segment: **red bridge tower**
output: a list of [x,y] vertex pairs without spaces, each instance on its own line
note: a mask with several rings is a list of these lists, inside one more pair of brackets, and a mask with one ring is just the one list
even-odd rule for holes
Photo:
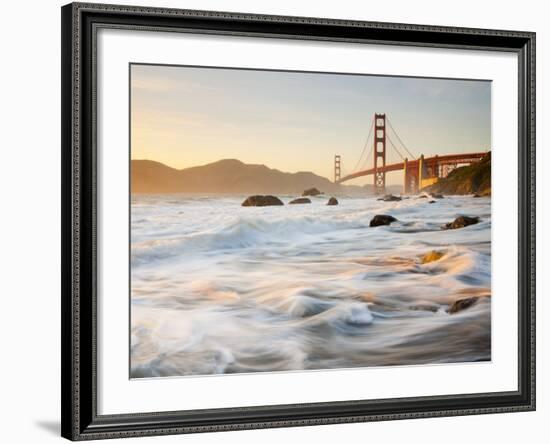
[[[375,130],[374,139],[374,182],[374,190],[376,194],[385,194],[385,185],[386,147],[386,114],[375,114],[374,119]],[[378,171],[380,167],[382,171]]]
[[341,177],[341,156],[339,155],[335,155],[334,164],[334,182],[337,183],[340,181]]

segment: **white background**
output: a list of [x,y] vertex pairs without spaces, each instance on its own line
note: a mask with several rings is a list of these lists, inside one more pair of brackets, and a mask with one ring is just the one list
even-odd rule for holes
[[[98,330],[98,413],[104,414],[315,402],[517,390],[517,294],[509,291],[517,286],[517,244],[509,241],[511,232],[517,232],[517,56],[501,52],[495,53],[449,50],[327,43],[181,34],[100,30],[98,34],[98,155],[101,178],[99,182],[98,221],[98,317],[101,321]],[[419,366],[403,366],[307,372],[280,372],[219,377],[128,379],[128,302],[125,296],[129,294],[128,266],[128,188],[122,185],[128,183],[128,62],[168,63],[198,65],[234,66],[382,74],[491,79],[493,168],[492,223],[492,362]]]
[[[2,303],[1,316],[1,362],[0,395],[2,410],[2,441],[39,443],[58,440],[60,400],[59,389],[60,345],[59,332],[60,214],[59,195],[59,85],[60,1],[27,1],[4,6],[0,41],[2,46],[2,123],[1,218],[2,277],[0,283]],[[343,1],[317,2],[274,0],[259,2],[239,0],[225,1],[122,1],[118,3],[240,11],[261,13],[320,16],[385,21],[527,30],[537,31],[538,107],[538,292],[538,412],[530,413],[450,418],[225,433],[141,439],[136,442],[191,442],[195,443],[236,442],[332,442],[344,439],[383,442],[462,443],[489,440],[502,443],[543,442],[550,415],[550,393],[544,379],[546,357],[543,353],[549,332],[543,321],[550,314],[544,301],[543,244],[548,243],[541,227],[548,218],[548,211],[542,200],[550,182],[541,173],[546,160],[543,151],[545,108],[550,98],[543,82],[543,72],[549,36],[543,31],[550,23],[550,16],[543,8],[543,2],[494,2],[464,1],[446,4],[436,1],[388,1],[375,3]]]

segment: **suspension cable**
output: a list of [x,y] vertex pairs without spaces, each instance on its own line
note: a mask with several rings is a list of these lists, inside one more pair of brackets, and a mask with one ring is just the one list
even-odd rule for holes
[[404,162],[405,158],[397,148],[389,136],[390,135],[386,135],[387,141],[388,139],[390,143],[395,150]]
[[343,160],[341,160],[341,177],[345,177],[351,174],[351,173],[348,172],[344,164]]
[[391,129],[396,136],[398,140],[406,151],[411,157],[413,160],[417,158],[414,156],[403,142],[391,123],[389,117],[385,117],[388,122]]
[[354,172],[358,171],[358,168],[360,164],[366,149],[374,126],[374,118],[371,122],[371,124],[367,138],[364,144],[362,149],[361,154],[354,169],[351,171]]
[[373,152],[374,146],[374,144],[372,144],[368,154],[367,155],[364,160],[362,165],[361,166],[359,170],[364,170],[366,167],[368,161],[370,157]]

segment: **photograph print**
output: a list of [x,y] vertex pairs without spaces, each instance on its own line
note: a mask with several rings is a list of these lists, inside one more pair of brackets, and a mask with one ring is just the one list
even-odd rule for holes
[[142,378],[363,368],[384,366],[437,365],[491,361],[491,81],[474,79],[453,79],[143,64],[130,64],[130,289],[130,378]]

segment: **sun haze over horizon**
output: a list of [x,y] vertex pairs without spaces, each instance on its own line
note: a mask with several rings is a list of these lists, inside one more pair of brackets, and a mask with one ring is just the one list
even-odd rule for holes
[[[236,159],[248,164],[260,164],[286,172],[309,171],[332,180],[334,155],[342,155],[344,173],[348,173],[365,164],[369,169],[373,164],[372,156],[365,158],[372,144],[372,134],[362,160],[358,162],[368,135],[374,113],[385,113],[398,136],[391,132],[388,123],[387,163],[402,161],[392,144],[407,158],[403,143],[414,156],[486,151],[491,149],[491,82],[484,80],[462,80],[235,69],[131,64],[131,158],[153,160],[177,169],[182,169],[211,163],[224,159]],[[388,184],[402,183],[402,173],[389,173]],[[373,178],[364,177],[351,182],[356,184],[371,183]]]

